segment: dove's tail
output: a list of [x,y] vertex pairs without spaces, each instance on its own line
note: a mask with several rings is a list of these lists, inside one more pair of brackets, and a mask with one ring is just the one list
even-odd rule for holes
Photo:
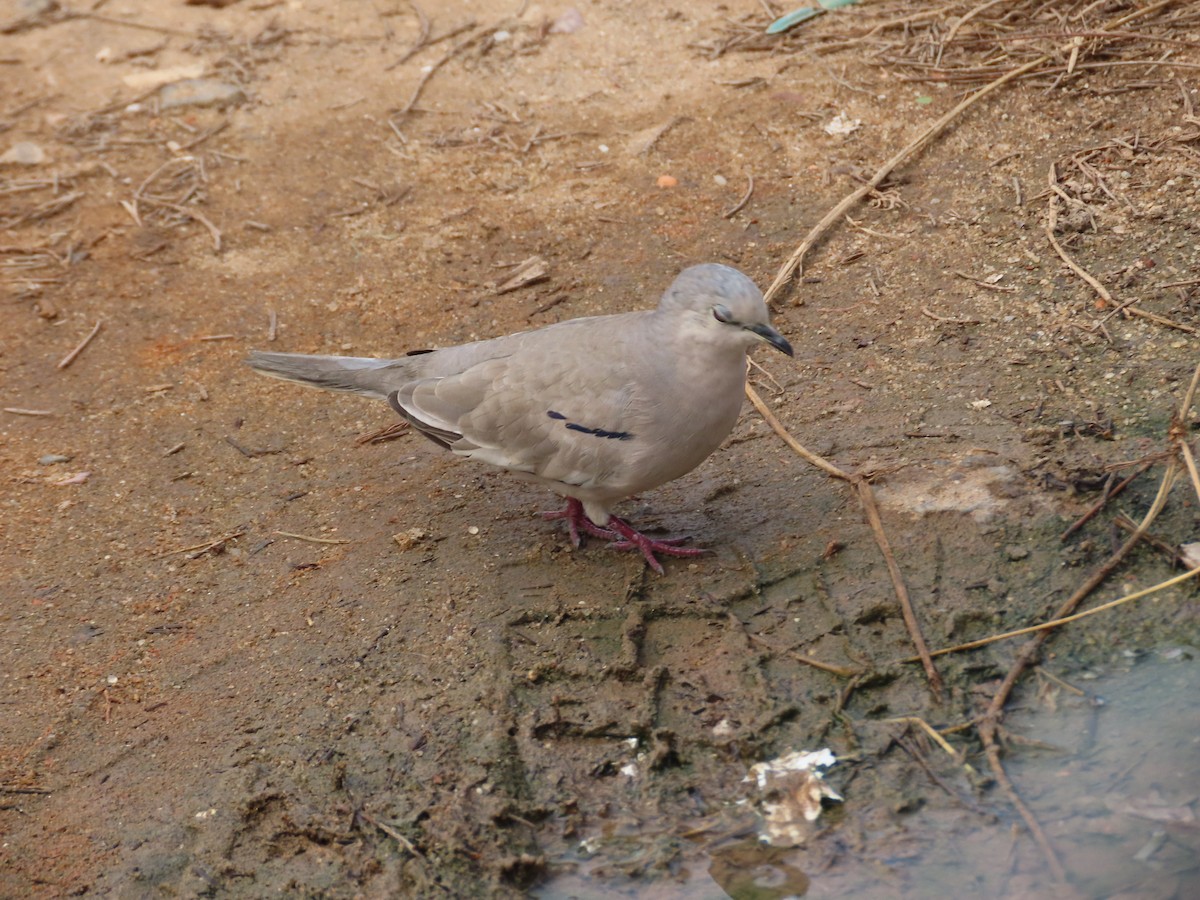
[[401,371],[402,365],[394,360],[351,357],[314,355],[252,351],[246,363],[260,374],[323,389],[352,392],[375,399],[384,399],[405,380]]

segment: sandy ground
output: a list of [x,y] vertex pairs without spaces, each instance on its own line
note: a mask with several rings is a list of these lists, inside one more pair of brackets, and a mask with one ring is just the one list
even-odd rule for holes
[[[819,50],[796,36],[765,50],[717,48],[769,19],[757,2],[650,5],[612,0],[558,5],[449,1],[428,9],[429,35],[405,3],[239,2],[225,8],[114,0],[74,18],[52,3],[0,4],[0,152],[27,141],[44,156],[0,164],[2,575],[0,606],[0,896],[332,896],[721,896],[739,865],[807,873],[810,896],[925,896],[905,865],[953,855],[957,840],[1016,821],[1003,796],[894,717],[919,716],[941,729],[976,717],[1014,658],[1012,641],[940,660],[947,698],[934,703],[913,652],[884,563],[852,490],[801,462],[750,408],[725,446],[693,474],[628,503],[622,512],[652,533],[685,533],[715,553],[650,574],[636,557],[593,545],[573,551],[559,527],[536,516],[558,500],[499,472],[460,463],[414,436],[360,442],[396,419],[386,405],[266,381],[241,364],[248,349],[390,356],[590,315],[648,307],[680,268],[707,260],[736,265],[764,285],[820,216],[959,100],[958,88],[905,80],[861,41]],[[1200,137],[1195,70],[1128,66],[1013,84],[970,112],[834,230],[774,308],[797,359],[760,352],[754,385],[798,440],[849,470],[874,470],[885,525],[930,645],[938,648],[1042,620],[1123,538],[1115,514],[1143,515],[1156,489],[1161,461],[1066,543],[1058,536],[1130,462],[1168,448],[1167,429],[1199,357]],[[1063,630],[1041,659],[1055,678],[1129,670],[1139,658],[1185,661],[1196,642],[1196,589],[1186,584]],[[743,778],[752,762],[826,745],[846,760],[828,776],[846,799],[791,856],[759,857]],[[1169,823],[1173,865],[1126,864],[1152,831],[1149,818],[1059,808],[1050,831],[1065,842],[1081,816],[1113,816],[1110,854],[1064,857],[1074,883],[1090,896],[1185,896],[1196,874],[1196,833]],[[1029,839],[1006,837],[946,889],[1039,897],[1050,876]],[[1169,321],[1116,316],[1061,262],[1045,237],[1047,170],[1082,151],[1105,189],[1067,165],[1057,238],[1114,296]],[[915,7],[886,1],[807,24],[813,42],[860,34]],[[1143,544],[1100,591],[1107,600],[1177,573],[1163,551]],[[1184,478],[1153,530],[1167,550],[1200,535],[1196,496]],[[154,79],[202,76],[233,92],[222,105],[167,107]],[[1194,749],[1144,777],[1166,796],[1198,769]],[[513,265],[541,258],[545,279],[500,293]],[[1031,677],[1015,697],[1024,708],[1047,708],[1048,681]],[[853,680],[804,665],[797,654],[871,673]],[[987,768],[967,729],[951,738],[977,772]],[[1171,58],[1200,64],[1194,24]],[[101,330],[68,367],[59,363],[98,323]],[[1196,711],[1190,688],[1174,709]]]

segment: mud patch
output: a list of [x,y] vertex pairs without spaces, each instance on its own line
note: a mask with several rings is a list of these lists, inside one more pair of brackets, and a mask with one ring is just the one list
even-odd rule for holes
[[1011,499],[1028,494],[1028,488],[1019,472],[1010,465],[997,464],[995,457],[975,456],[959,460],[943,460],[924,465],[919,473],[909,469],[898,475],[890,476],[875,494],[882,507],[919,517],[934,513],[967,513],[976,523],[985,523],[1002,514]]

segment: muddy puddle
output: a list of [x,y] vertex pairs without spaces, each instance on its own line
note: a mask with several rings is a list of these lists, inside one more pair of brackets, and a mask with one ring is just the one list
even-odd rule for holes
[[[1192,896],[1200,885],[1200,831],[1195,810],[1200,788],[1194,776],[1200,764],[1200,663],[1194,648],[1168,647],[1128,657],[1128,668],[1103,672],[1080,668],[1069,682],[1039,671],[1037,693],[1009,717],[1009,769],[1025,800],[1035,809],[1071,876],[1071,886],[1083,897],[1166,898]],[[770,824],[751,810],[752,800],[732,801],[720,824],[699,821],[691,832],[598,835],[582,841],[569,859],[559,861],[557,875],[532,893],[540,900],[598,900],[622,897],[776,900],[792,897],[1049,897],[1065,892],[1042,861],[1020,851],[1018,844],[1027,839],[1011,811],[969,793],[970,767],[987,767],[980,759],[959,766],[945,756],[928,760],[939,788],[955,798],[958,809],[938,809],[914,803],[898,827],[867,829],[852,838],[850,824],[879,818],[877,809],[856,802],[853,782],[845,785],[845,804],[829,804],[801,847],[771,846],[763,836]],[[677,851],[667,868],[635,879],[618,875],[660,855],[668,843]],[[836,764],[827,775],[829,784],[841,783]],[[732,796],[752,793],[736,784]]]

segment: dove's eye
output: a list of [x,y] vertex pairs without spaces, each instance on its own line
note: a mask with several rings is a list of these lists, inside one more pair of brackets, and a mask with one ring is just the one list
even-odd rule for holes
[[731,312],[725,305],[717,304],[712,309],[714,318],[723,323],[729,323],[733,321],[733,316]]

